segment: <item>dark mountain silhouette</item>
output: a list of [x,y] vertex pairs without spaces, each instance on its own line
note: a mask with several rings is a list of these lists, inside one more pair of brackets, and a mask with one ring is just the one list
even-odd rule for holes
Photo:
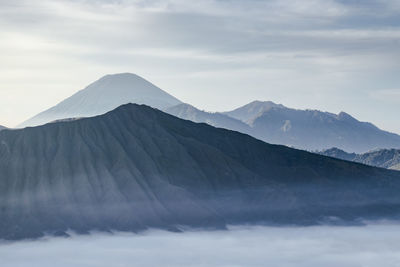
[[399,205],[400,173],[314,154],[277,145],[271,145],[241,133],[183,120],[146,106],[127,104],[101,116],[51,123],[42,126],[0,131],[0,238],[15,239],[36,237],[46,234],[62,235],[69,229],[83,233],[92,230],[111,230],[138,231],[151,227],[176,230],[188,227],[224,228],[226,224],[257,223],[280,224],[313,224],[323,222],[353,222],[360,218],[371,219],[396,218],[400,213]]
[[18,127],[35,126],[62,119],[78,117],[86,117],[98,115],[105,113],[114,109],[121,105],[129,103],[145,104],[155,108],[162,109],[182,103],[179,100],[137,75],[129,73],[121,73],[119,74],[107,75],[94,82],[85,88],[51,108],[38,114],[19,125]]
[[363,154],[349,153],[346,152],[337,148],[331,148],[317,153],[323,155],[351,161],[362,163],[368,165],[384,168],[400,170],[400,150],[396,149],[384,149],[372,151]]
[[5,127],[0,125],[0,131],[8,128]]

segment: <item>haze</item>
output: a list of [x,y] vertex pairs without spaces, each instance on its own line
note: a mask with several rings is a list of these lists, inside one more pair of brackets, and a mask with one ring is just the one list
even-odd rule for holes
[[362,120],[371,122],[384,129],[400,133],[398,121],[398,107],[400,103],[399,73],[400,69],[400,18],[400,3],[395,0],[373,1],[312,0],[246,1],[242,0],[222,1],[213,0],[201,1],[170,0],[166,1],[117,1],[51,0],[35,1],[16,0],[0,2],[0,125],[12,127],[69,96],[105,74],[121,72],[137,73],[183,101],[209,111],[221,111],[231,109],[256,99],[269,100],[296,108],[314,108],[337,113],[343,110]]

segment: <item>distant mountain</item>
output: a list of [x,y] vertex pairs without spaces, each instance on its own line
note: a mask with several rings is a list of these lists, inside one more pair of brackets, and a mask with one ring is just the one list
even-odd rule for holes
[[381,148],[400,148],[400,136],[381,130],[372,124],[365,122],[360,122],[348,114],[343,112],[336,114],[314,110],[299,110],[288,108],[280,104],[276,104],[270,101],[255,101],[229,112],[217,113],[212,113],[199,110],[188,104],[183,103],[137,75],[126,73],[105,76],[57,105],[39,114],[19,125],[21,127],[40,125],[50,122],[72,118],[88,117],[105,113],[123,104],[130,103],[145,104],[164,111],[175,116],[196,122],[203,122],[213,126],[242,132],[253,136],[269,143],[280,144],[311,151],[327,149],[333,147],[337,147],[344,150],[359,153]]
[[0,131],[8,128],[5,127],[0,125]]
[[212,113],[199,110],[187,104],[181,104],[163,110],[168,113],[177,117],[197,122],[204,122],[216,127],[224,128],[246,133],[267,142],[277,144],[281,144],[311,151],[316,150],[321,150],[330,147],[338,147],[357,152],[363,152],[378,148],[400,148],[400,136],[395,134],[383,131],[378,128],[371,123],[361,122],[344,112],[336,114],[314,110],[298,110],[288,108],[280,104],[276,104],[270,101],[263,102],[259,101],[254,101],[244,106],[229,112],[217,113]]
[[342,112],[337,115],[336,114],[314,110],[298,110],[287,108],[282,105],[271,102],[254,101],[242,107],[230,112],[218,113],[212,113],[199,110],[188,104],[182,104],[163,110],[168,113],[177,117],[197,122],[203,122],[214,126],[233,130],[249,134],[264,141],[277,144],[281,144],[307,150],[316,150],[334,146],[344,147],[352,151],[365,151],[382,147],[400,147],[400,136],[380,130],[372,124],[358,121],[346,113]]
[[360,153],[374,149],[381,148],[400,148],[400,136],[396,134],[391,133],[381,130],[372,124],[365,122],[361,122],[344,112],[336,114],[314,110],[298,110],[289,108],[269,102],[262,102],[256,101],[230,112],[223,113],[247,123],[252,128],[251,134],[255,137],[270,143],[281,144],[307,150],[322,150],[332,147],[336,147],[350,151]]
[[[354,159],[359,155],[355,153],[349,153],[343,150],[334,147],[334,148],[327,149],[320,151],[315,152],[317,153],[326,156],[332,157],[349,161],[354,161]],[[378,165],[377,167],[379,167]]]
[[264,113],[272,109],[273,108],[285,108],[283,105],[279,104],[275,104],[274,102],[268,101],[253,101],[253,102],[233,110],[234,111],[222,112],[225,114],[233,118],[235,118],[244,122],[251,125],[255,119],[262,115]]
[[179,104],[177,105],[163,110],[166,111],[165,112],[185,120],[190,120],[194,122],[201,123],[206,123],[212,126],[222,128],[229,129],[237,131],[244,133],[250,133],[251,129],[248,125],[241,121],[230,117],[221,113],[213,113],[202,111],[188,104]]
[[385,149],[372,151],[362,154],[348,153],[340,149],[336,148],[332,148],[330,149],[324,150],[318,153],[322,155],[333,157],[341,159],[346,160],[357,162],[372,166],[386,168],[391,169],[400,170],[400,149]]
[[22,123],[18,127],[34,126],[43,124],[61,119],[77,117],[88,117],[103,114],[123,104],[131,103],[144,104],[160,109],[166,108],[182,103],[180,101],[144,79],[134,74],[128,73],[120,73],[122,74],[107,75],[96,81],[80,91],[51,108]]
[[137,231],[151,227],[174,230],[184,229],[188,227],[223,228],[228,224],[314,224],[324,222],[342,223],[355,222],[360,218],[369,219],[398,219],[400,214],[400,172],[377,168],[323,156],[282,146],[268,144],[241,133],[183,120],[147,106],[127,104],[101,116],[52,123],[41,126],[0,132],[0,238],[17,239],[41,236],[45,234],[64,235],[68,229],[83,233],[93,230],[106,231],[110,230]]

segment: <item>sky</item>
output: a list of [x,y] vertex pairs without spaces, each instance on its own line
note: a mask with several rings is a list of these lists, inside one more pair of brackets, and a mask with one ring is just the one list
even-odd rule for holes
[[255,100],[269,100],[295,108],[317,109],[336,113],[344,111],[363,121],[369,121],[384,129],[400,134],[400,2],[396,0],[203,0],[196,1],[180,0],[39,0],[0,0],[0,125],[12,127],[61,101],[106,74],[124,72],[130,72],[140,75],[181,100],[207,111],[226,111]]
[[370,225],[363,227],[335,227],[323,226],[282,228],[266,227],[237,227],[228,231],[196,231],[181,233],[176,233],[160,231],[150,231],[139,234],[123,233],[109,234],[99,233],[83,236],[75,235],[69,238],[47,238],[37,241],[20,241],[12,243],[0,243],[0,255],[2,266],[13,267],[25,266],[36,267],[67,267],[71,266],[80,267],[110,267],[153,266],[228,267],[245,266],[252,267],[261,266],[298,267],[382,267],[398,267],[400,260],[400,238],[399,225]]

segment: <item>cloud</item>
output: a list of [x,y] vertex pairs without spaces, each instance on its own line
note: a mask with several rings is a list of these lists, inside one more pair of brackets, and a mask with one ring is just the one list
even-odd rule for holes
[[382,224],[362,227],[332,227],[326,226],[304,227],[234,227],[229,231],[191,231],[183,233],[174,233],[155,230],[139,234],[119,233],[111,234],[97,233],[86,236],[73,236],[69,238],[47,238],[37,241],[26,241],[0,244],[0,256],[3,266],[11,267],[18,266],[44,267],[57,265],[61,267],[66,266],[180,266],[267,266],[298,267],[343,266],[347,267],[365,266],[372,267],[377,266],[396,267],[400,261],[400,237],[398,225],[387,225]]
[[[180,0],[156,1],[53,1],[44,0],[33,5],[21,0],[12,5],[7,5],[1,9],[0,25],[9,30],[19,31],[23,26],[26,33],[37,35],[53,43],[62,45],[66,43],[74,46],[91,47],[99,53],[107,52],[107,49],[118,49],[124,51],[130,51],[138,48],[167,49],[194,50],[210,53],[228,53],[241,52],[256,53],[260,51],[298,51],[307,50],[322,51],[333,54],[338,48],[353,53],[368,46],[375,45],[377,41],[399,40],[399,29],[395,28],[372,29],[368,26],[348,24],[341,20],[345,17],[361,16],[365,14],[353,10],[354,6],[334,1],[313,0],[309,1],[300,0],[246,1],[232,0],[184,1]],[[353,46],[355,41],[358,46],[357,50]],[[354,41],[348,44],[349,38]],[[333,39],[337,41],[330,45]]]

